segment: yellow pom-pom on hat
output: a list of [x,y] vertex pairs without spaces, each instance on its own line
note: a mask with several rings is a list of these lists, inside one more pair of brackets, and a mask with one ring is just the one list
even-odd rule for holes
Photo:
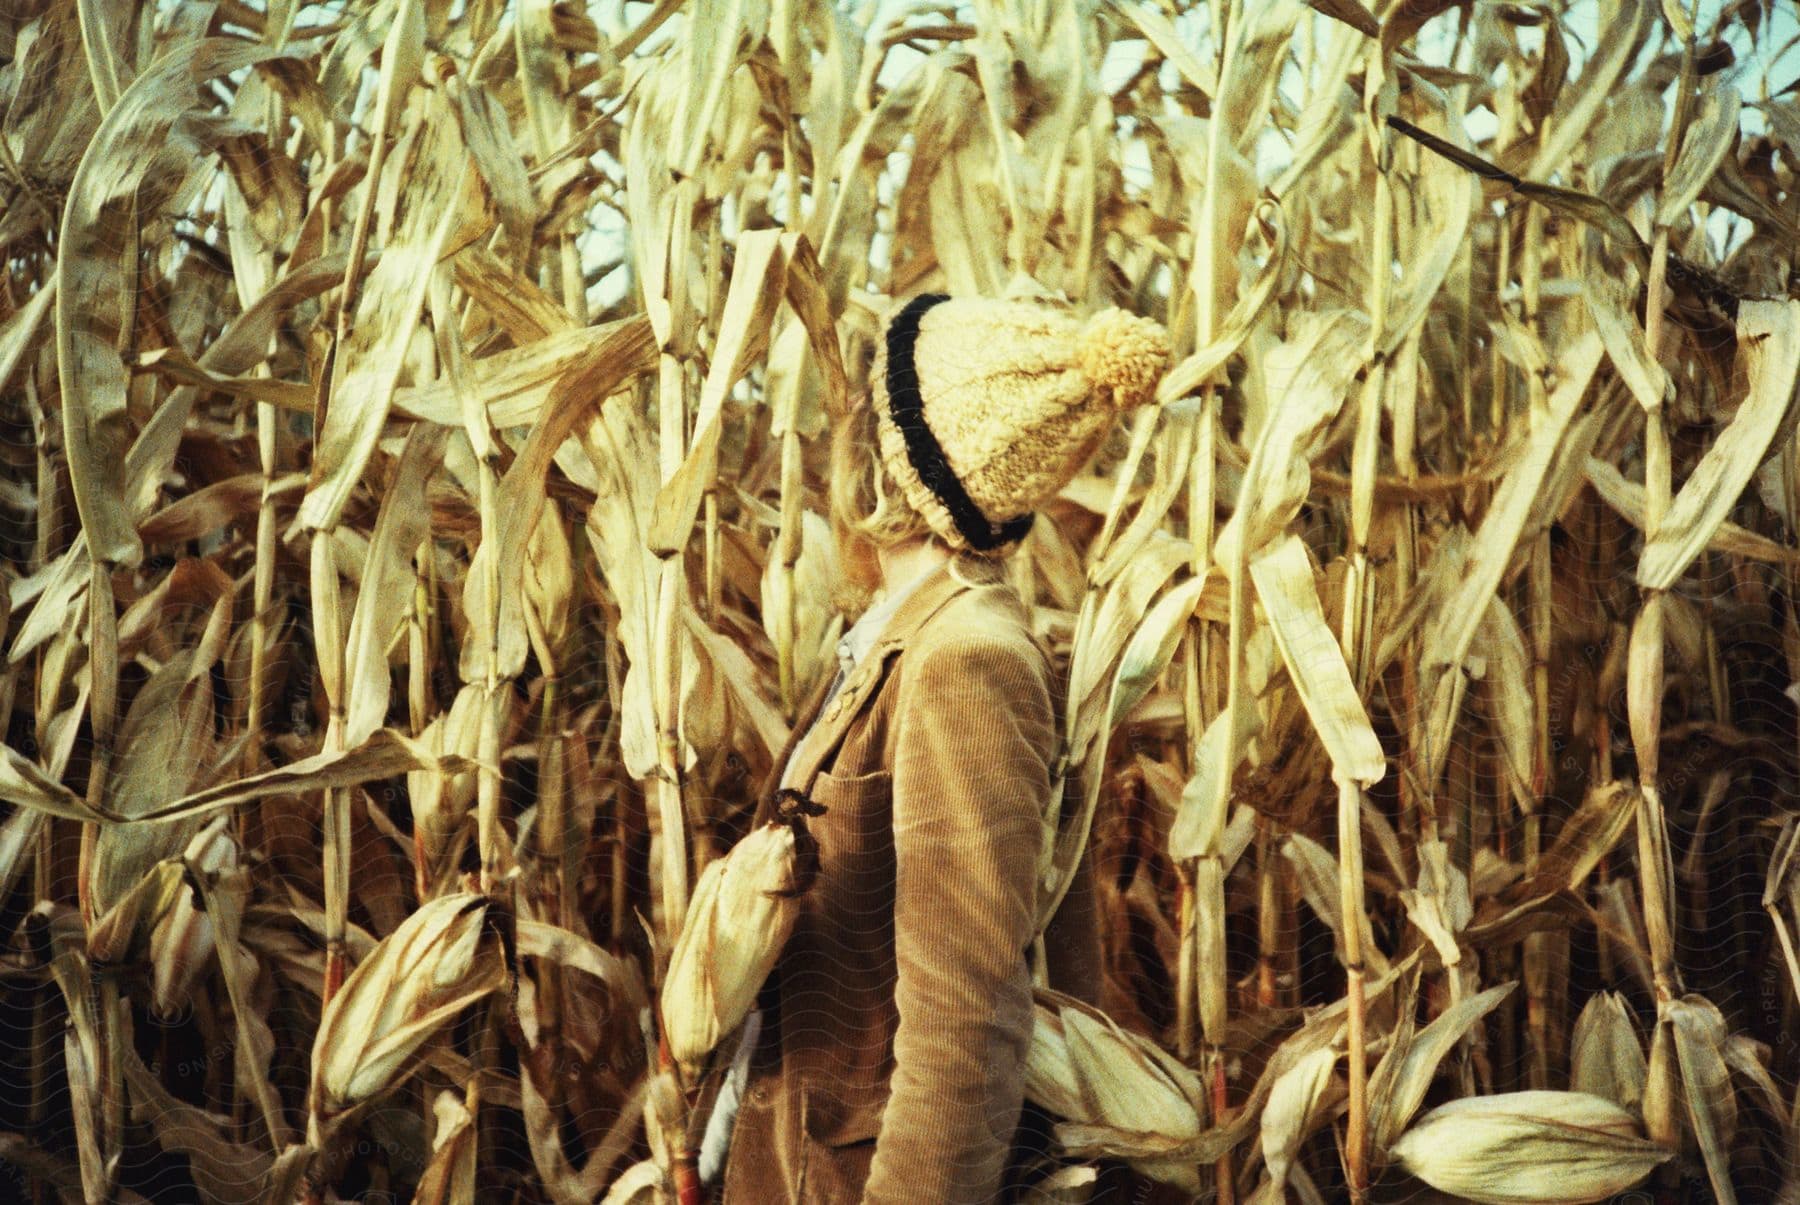
[[1148,402],[1170,359],[1170,345],[1165,329],[1153,320],[1131,314],[1115,307],[1092,316],[1081,330],[1078,362],[1084,374],[1097,386],[1107,389],[1115,405],[1122,409]]
[[1155,321],[1111,307],[1084,320],[1063,309],[1033,302],[954,298],[929,294],[914,298],[890,317],[878,346],[873,378],[881,455],[889,474],[938,535],[953,547],[993,551],[1025,536],[1037,507],[1062,489],[1085,465],[1123,410],[1150,402],[1171,355],[1167,332]]

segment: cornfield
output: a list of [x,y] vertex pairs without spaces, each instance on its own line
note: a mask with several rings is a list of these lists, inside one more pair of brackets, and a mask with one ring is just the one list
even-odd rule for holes
[[829,431],[866,379],[882,314],[921,290],[1121,306],[1166,324],[1176,352],[1158,393],[1043,512],[1010,570],[1063,674],[1065,763],[1096,868],[1107,964],[1099,1009],[1040,996],[1033,1091],[1060,1119],[1044,1201],[1800,1201],[1800,449],[1792,422],[1800,355],[1800,105],[1793,11],[1757,0],[1209,0],[828,3],[824,0],[11,0],[0,14],[0,569],[5,579],[0,848],[0,1194],[15,1201],[690,1201],[680,1134],[698,1077],[667,1053],[659,988],[701,872],[746,833],[754,794],[849,619],[826,503]]

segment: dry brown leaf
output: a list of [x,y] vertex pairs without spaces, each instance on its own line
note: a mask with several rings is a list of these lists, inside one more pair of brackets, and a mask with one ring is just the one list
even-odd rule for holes
[[[1641,530],[1645,526],[1646,506],[1645,491],[1641,484],[1629,481],[1612,464],[1589,456],[1585,471],[1587,479],[1597,493],[1616,513]],[[1730,521],[1722,520],[1713,531],[1705,546],[1711,550],[1747,559],[1779,564],[1800,563],[1800,552]]]
[[435,1128],[431,1160],[421,1175],[414,1199],[421,1205],[464,1205],[475,1200],[475,1182],[476,1136],[471,1108],[478,1100],[472,1091],[465,1101],[451,1091],[440,1091],[434,1101]]
[[122,276],[127,248],[135,249],[145,213],[174,192],[217,135],[217,124],[191,109],[193,84],[248,67],[277,53],[269,48],[224,38],[205,40],[161,58],[120,93],[82,156],[62,216],[56,271],[56,351],[69,470],[82,524],[94,553],[103,563],[136,564],[142,550],[125,505],[123,468],[129,432],[126,414],[128,378],[120,350],[136,346],[136,279]]
[[1534,427],[1521,457],[1505,475],[1473,540],[1474,550],[1458,586],[1426,632],[1422,667],[1425,673],[1419,697],[1429,704],[1429,718],[1420,739],[1426,758],[1425,786],[1434,784],[1450,748],[1450,731],[1460,694],[1461,665],[1496,589],[1524,538],[1527,525],[1553,460],[1568,451],[1560,446],[1598,364],[1601,348],[1597,335],[1581,338],[1565,355],[1559,367],[1560,381],[1550,398],[1548,411]]
[[[490,226],[479,176],[466,170],[463,145],[453,116],[436,93],[427,93],[415,170],[406,175],[405,212],[361,294],[348,341],[336,350],[330,398],[318,431],[316,456],[309,490],[300,507],[299,522],[308,529],[334,528],[385,427],[407,360],[406,351],[419,320],[433,267],[477,238]],[[409,81],[391,59],[382,71],[382,96],[384,100]],[[407,23],[398,21],[388,54],[413,43],[399,34]],[[419,11],[419,0],[401,0],[403,11]],[[365,182],[365,188],[376,188],[386,180]],[[378,100],[378,115],[389,110]]]
[[1674,169],[1664,181],[1654,223],[1661,228],[1674,225],[1693,203],[1737,142],[1742,100],[1736,88],[1725,84],[1703,92],[1699,108],[1685,131]]
[[1232,576],[1280,535],[1302,505],[1310,488],[1309,445],[1338,412],[1356,367],[1353,350],[1366,335],[1366,319],[1351,311],[1339,310],[1307,317],[1303,334],[1256,358],[1265,381],[1260,390],[1249,389],[1251,409],[1245,420],[1246,431],[1255,431],[1255,440],[1232,515],[1218,532],[1212,558]]
[[1272,1185],[1277,1192],[1285,1186],[1299,1146],[1315,1123],[1314,1114],[1324,1094],[1339,1056],[1335,1050],[1328,1047],[1310,1052],[1275,1081],[1261,1115],[1261,1139],[1264,1159]]
[[413,575],[412,563],[415,550],[428,531],[430,517],[425,498],[426,484],[441,457],[446,429],[422,423],[410,431],[390,488],[384,496],[362,570],[362,580],[346,636],[346,716],[342,738],[344,745],[358,747],[386,723],[391,686],[389,649],[407,610],[394,604],[409,591]]
[[1316,590],[1312,562],[1300,539],[1289,535],[1250,563],[1251,574],[1289,674],[1311,721],[1332,760],[1334,777],[1366,787],[1379,781],[1386,773],[1385,757],[1357,693],[1338,641],[1327,626]]
[[1738,1108],[1725,1053],[1727,1038],[1726,1022],[1717,1008],[1704,998],[1691,994],[1680,999],[1662,1001],[1658,1014],[1669,1024],[1678,1061],[1688,1120],[1701,1152],[1715,1199],[1722,1205],[1735,1205],[1736,1197],[1730,1172],[1730,1152],[1738,1121]]
[[1371,1096],[1382,1104],[1375,1112],[1373,1141],[1377,1150],[1388,1150],[1402,1134],[1425,1099],[1444,1057],[1489,1013],[1511,993],[1516,984],[1510,982],[1456,1002],[1404,1044],[1395,1046],[1390,1056],[1385,1056],[1371,1086]]
[[1800,371],[1800,301],[1744,302],[1738,314],[1739,346],[1746,358],[1745,374],[1750,388],[1731,421],[1675,495],[1666,514],[1645,543],[1637,574],[1638,585],[1645,590],[1668,590],[1704,548],[1748,484],[1791,405]]
[[[1315,913],[1331,930],[1335,937],[1340,961],[1344,959],[1345,922],[1338,889],[1340,877],[1337,859],[1320,844],[1300,834],[1292,834],[1281,844],[1280,852],[1293,869],[1300,894]],[[1374,940],[1369,918],[1364,912],[1352,922],[1359,926],[1362,953],[1369,968],[1378,976],[1387,976],[1392,968],[1386,956]]]
[[[496,507],[499,526],[486,534],[469,567],[463,602],[472,633],[481,637],[465,642],[458,671],[467,683],[489,675],[508,680],[520,671],[528,647],[520,585],[531,534],[546,503],[550,466],[559,448],[593,417],[593,408],[640,367],[633,355],[643,348],[644,325],[641,319],[629,319],[605,328],[605,336],[592,341],[593,354],[557,382],[524,447],[500,483]],[[490,650],[485,636],[491,631],[498,636],[498,645]]]

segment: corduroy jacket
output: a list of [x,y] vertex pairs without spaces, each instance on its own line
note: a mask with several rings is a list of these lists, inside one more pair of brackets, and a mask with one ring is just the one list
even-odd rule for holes
[[[958,554],[932,574],[896,611],[873,647],[826,707],[823,682],[808,701],[758,798],[757,824],[772,816],[776,783],[789,758],[798,759],[792,783],[826,811],[808,822],[819,848],[819,874],[802,900],[801,916],[758,1000],[766,1016],[715,1200],[724,1204],[997,1202],[1010,1160],[1018,1160],[1024,1066],[1032,1021],[1028,951],[1038,907],[1036,864],[1057,746],[1058,720],[1051,663],[1031,631],[1022,602],[993,560]],[[1086,858],[1045,938],[1051,984],[1089,1000],[1097,989],[1099,943]],[[697,1143],[721,1076],[715,1076],[690,1120],[690,1139]]]

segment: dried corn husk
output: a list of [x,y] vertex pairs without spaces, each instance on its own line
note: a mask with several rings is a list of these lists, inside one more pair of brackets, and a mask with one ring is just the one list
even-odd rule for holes
[[1392,1145],[1391,1154],[1411,1173],[1439,1190],[1489,1205],[1570,1205],[1601,1200],[1636,1184],[1670,1153],[1642,1138],[1638,1119],[1608,1100],[1578,1092],[1527,1091],[1452,1101],[1427,1113]]
[[1122,1029],[1100,1010],[1051,989],[1037,989],[1034,1021],[1025,1070],[1025,1095],[1065,1121],[1109,1132],[1093,1150],[1124,1158],[1145,1175],[1197,1191],[1198,1182],[1192,1161],[1156,1157],[1156,1152],[1200,1134],[1203,1090],[1196,1074],[1150,1040]]
[[490,901],[475,893],[457,893],[429,901],[413,913],[352,972],[324,1010],[313,1049],[312,1120],[315,1141],[320,1124],[392,1086],[401,1076],[407,1061],[423,1042],[464,1008],[505,983],[508,974],[498,937],[489,922]]
[[1629,1110],[1638,1108],[1643,1099],[1647,1075],[1647,1063],[1641,1040],[1620,993],[1606,992],[1593,996],[1576,1020],[1571,1043],[1571,1084],[1574,1090],[1609,1099]]
[[[423,871],[452,864],[457,835],[463,830],[477,795],[476,772],[471,767],[452,774],[422,768],[406,775],[414,822],[415,855]],[[473,763],[477,755],[486,710],[498,710],[497,725],[502,732],[507,728],[513,695],[503,691],[490,694],[481,683],[463,685],[447,710],[434,717],[419,734],[418,742],[438,755],[451,754]]]
[[1307,1053],[1291,1068],[1276,1079],[1262,1113],[1261,1132],[1263,1151],[1272,1193],[1277,1195],[1285,1186],[1298,1148],[1317,1120],[1315,1114],[1329,1084],[1339,1055],[1333,1047],[1324,1047]]
[[1725,1020],[1719,1009],[1703,997],[1690,994],[1679,999],[1662,1001],[1660,1013],[1673,1039],[1687,1111],[1687,1120],[1701,1153],[1716,1201],[1721,1205],[1734,1205],[1737,1200],[1730,1172],[1730,1151],[1738,1121],[1738,1105],[1731,1081],[1729,1065],[1724,1052],[1729,1040]]
[[472,1094],[466,1099],[451,1091],[440,1091],[434,1100],[435,1128],[432,1157],[421,1178],[414,1200],[420,1205],[460,1205],[474,1200],[474,1186],[476,1135],[471,1107],[475,1102]]
[[[196,980],[215,950],[214,923],[190,891],[181,892],[158,922],[150,938],[152,961],[152,1005],[158,1015],[173,1016],[185,1005]],[[219,874],[237,865],[237,847],[224,832],[226,817],[219,817],[191,839],[185,853],[186,860],[200,873]]]
[[743,1021],[791,933],[797,914],[797,896],[806,888],[815,851],[796,813],[791,820],[773,821],[751,832],[726,855],[707,865],[697,883],[660,992],[663,1033],[670,1053],[692,1081],[719,1040]]
[[633,1165],[612,1182],[601,1205],[656,1205],[674,1198],[666,1177],[654,1159],[645,1159]]

